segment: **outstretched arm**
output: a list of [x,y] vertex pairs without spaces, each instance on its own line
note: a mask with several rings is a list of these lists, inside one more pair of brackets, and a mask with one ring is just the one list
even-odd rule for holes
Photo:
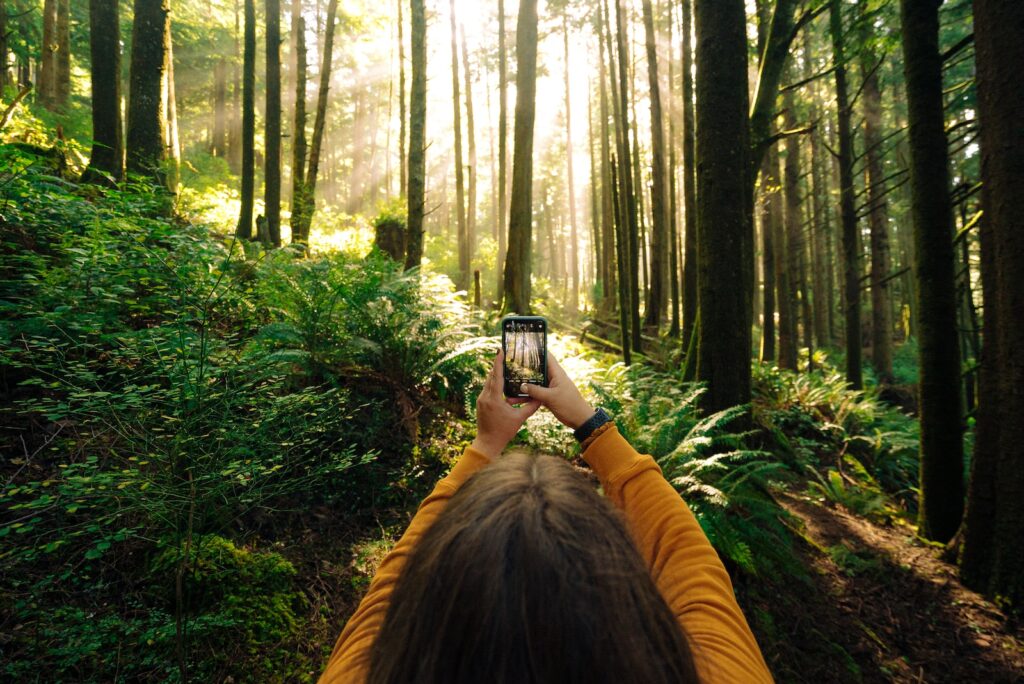
[[[684,630],[693,649],[702,682],[772,682],[771,677],[759,648],[736,601],[729,576],[694,516],[680,496],[665,479],[653,458],[636,452],[612,426],[599,435],[587,447],[582,455],[598,476],[609,499],[624,513],[629,528],[659,590]],[[548,364],[551,379],[549,387],[525,386],[531,397],[540,400],[564,424],[575,430],[595,413],[554,358],[549,355]]]

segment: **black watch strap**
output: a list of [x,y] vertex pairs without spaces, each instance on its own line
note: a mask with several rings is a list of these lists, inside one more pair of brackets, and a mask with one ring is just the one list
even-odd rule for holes
[[585,422],[573,432],[574,437],[579,443],[583,443],[590,435],[604,424],[611,422],[612,418],[603,408],[598,408],[592,417]]

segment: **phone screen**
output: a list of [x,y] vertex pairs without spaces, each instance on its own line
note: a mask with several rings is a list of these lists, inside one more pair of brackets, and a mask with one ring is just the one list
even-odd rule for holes
[[546,321],[539,317],[512,317],[503,320],[503,344],[505,355],[504,369],[506,394],[510,396],[523,396],[519,389],[520,385],[524,383],[547,385],[546,352]]

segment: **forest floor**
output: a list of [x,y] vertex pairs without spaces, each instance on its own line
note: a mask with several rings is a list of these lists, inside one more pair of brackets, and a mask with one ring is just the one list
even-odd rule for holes
[[[956,567],[940,559],[942,548],[922,542],[906,523],[877,524],[837,506],[820,504],[803,494],[790,491],[779,497],[782,506],[801,523],[803,535],[798,551],[811,577],[810,587],[796,581],[767,585],[749,579],[739,592],[749,618],[753,610],[763,618],[751,620],[774,675],[780,681],[885,682],[1024,682],[1024,625],[1012,623],[995,605],[959,584]],[[765,614],[769,615],[770,633],[764,632]]]
[[[792,490],[777,494],[780,502],[803,532],[796,550],[811,579],[805,582],[790,577],[771,580],[740,575],[735,579],[738,596],[772,671],[778,682],[1024,682],[1024,626],[1008,620],[992,603],[959,584],[955,566],[940,560],[941,549],[918,540],[910,526],[902,523],[879,524]],[[376,511],[363,527],[341,522],[326,510],[307,513],[306,536],[299,548],[317,549],[310,553],[288,553],[305,578],[313,613],[328,605],[332,619],[317,636],[331,644],[365,591],[376,568],[415,511],[415,501],[408,510]],[[337,550],[330,554],[323,544]]]

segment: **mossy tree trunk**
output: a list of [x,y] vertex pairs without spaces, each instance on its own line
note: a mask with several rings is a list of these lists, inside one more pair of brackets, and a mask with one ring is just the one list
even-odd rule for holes
[[256,35],[255,0],[244,0],[244,17],[241,138],[241,201],[239,221],[236,230],[236,236],[247,241],[252,238],[253,211],[254,204],[255,144],[255,63]]
[[280,17],[281,13],[280,0],[266,0],[266,94],[265,117],[265,209],[269,236],[274,247],[281,247],[280,216],[281,190],[281,100]]

